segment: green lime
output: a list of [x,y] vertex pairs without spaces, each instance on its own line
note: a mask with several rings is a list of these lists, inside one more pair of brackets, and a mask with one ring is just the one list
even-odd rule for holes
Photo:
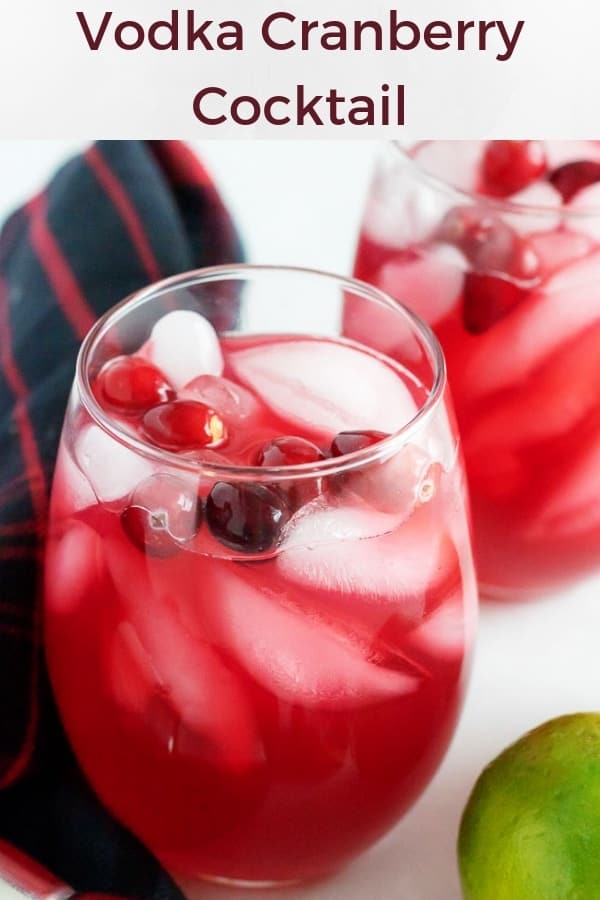
[[600,900],[600,713],[582,713],[555,718],[527,734],[497,757],[480,775],[462,817],[458,846],[460,870],[465,900]]

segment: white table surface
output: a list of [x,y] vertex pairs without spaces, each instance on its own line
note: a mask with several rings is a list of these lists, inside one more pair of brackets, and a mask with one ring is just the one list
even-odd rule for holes
[[[551,717],[563,713],[600,708],[600,579],[593,579],[562,595],[531,604],[510,606],[487,604],[482,609],[477,654],[465,710],[452,746],[439,773],[414,809],[385,840],[330,882],[277,893],[284,900],[461,900],[454,855],[458,823],[470,789],[484,764],[525,731]],[[197,146],[216,177],[242,230],[251,262],[300,264],[340,271],[350,270],[358,220],[375,148],[370,142],[238,142],[201,142]],[[0,217],[42,182],[53,167],[78,145],[71,142],[0,142]],[[205,886],[192,900],[240,900],[240,892]]]

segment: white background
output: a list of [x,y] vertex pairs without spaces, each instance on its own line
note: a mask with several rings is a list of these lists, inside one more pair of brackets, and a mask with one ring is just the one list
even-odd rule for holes
[[[531,604],[510,606],[486,604],[482,611],[479,643],[470,690],[461,725],[443,767],[419,803],[389,837],[331,882],[271,895],[286,900],[460,900],[455,860],[455,843],[461,811],[478,773],[489,760],[526,730],[557,714],[600,708],[599,648],[600,634],[600,581],[595,579],[562,596]],[[214,174],[241,228],[252,261],[302,264],[349,272],[361,207],[376,146],[372,143],[268,142],[214,142],[196,145]],[[55,164],[77,145],[63,141],[59,143],[0,143],[0,216],[42,182]],[[193,900],[240,900],[240,893],[205,887]]]

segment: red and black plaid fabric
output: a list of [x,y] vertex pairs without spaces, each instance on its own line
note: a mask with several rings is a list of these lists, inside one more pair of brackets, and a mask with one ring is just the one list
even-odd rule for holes
[[[46,787],[35,781],[37,794],[60,791],[58,778],[48,787],[56,773],[49,770],[49,760],[60,769],[64,761],[45,747],[44,736],[58,731],[46,689],[40,630],[40,573],[52,470],[79,343],[96,318],[119,300],[152,281],[201,266],[241,260],[241,251],[235,229],[207,173],[191,150],[179,142],[98,141],[65,165],[54,177],[48,187],[10,217],[0,234],[0,832],[8,832],[27,804],[20,785],[45,773]],[[37,826],[38,841],[32,849],[44,855],[44,828]],[[73,827],[93,826],[94,814],[79,822],[75,809]],[[81,889],[115,889],[114,885],[86,884]],[[47,852],[45,862],[56,870],[56,860]],[[23,820],[23,835],[37,830]],[[232,301],[231,319],[237,314]],[[106,845],[102,863],[106,868]]]

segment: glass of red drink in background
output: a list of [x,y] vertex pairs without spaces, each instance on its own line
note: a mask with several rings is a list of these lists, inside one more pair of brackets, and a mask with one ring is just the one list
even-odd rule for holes
[[[432,332],[409,312],[369,285],[306,270],[235,266],[204,270],[157,284],[127,300],[97,324],[84,343],[64,427],[54,484],[46,572],[46,643],[51,678],[64,725],[83,769],[103,803],[139,837],[179,881],[204,879],[250,885],[292,882],[331,873],[390,829],[427,785],[449,744],[461,706],[475,624],[476,601],[461,455],[448,399],[443,358]],[[211,324],[234,295],[240,310],[238,329],[218,335]],[[396,338],[397,360],[382,353],[373,318]],[[359,318],[348,317],[353,340],[343,336],[344,309],[351,300]]]
[[[354,273],[401,300],[431,325],[443,347],[465,453],[473,514],[475,554],[482,592],[495,598],[520,599],[563,586],[600,565],[600,142],[451,142],[424,142],[407,151],[392,143],[384,149],[371,186]],[[382,348],[394,355],[392,337]]]

